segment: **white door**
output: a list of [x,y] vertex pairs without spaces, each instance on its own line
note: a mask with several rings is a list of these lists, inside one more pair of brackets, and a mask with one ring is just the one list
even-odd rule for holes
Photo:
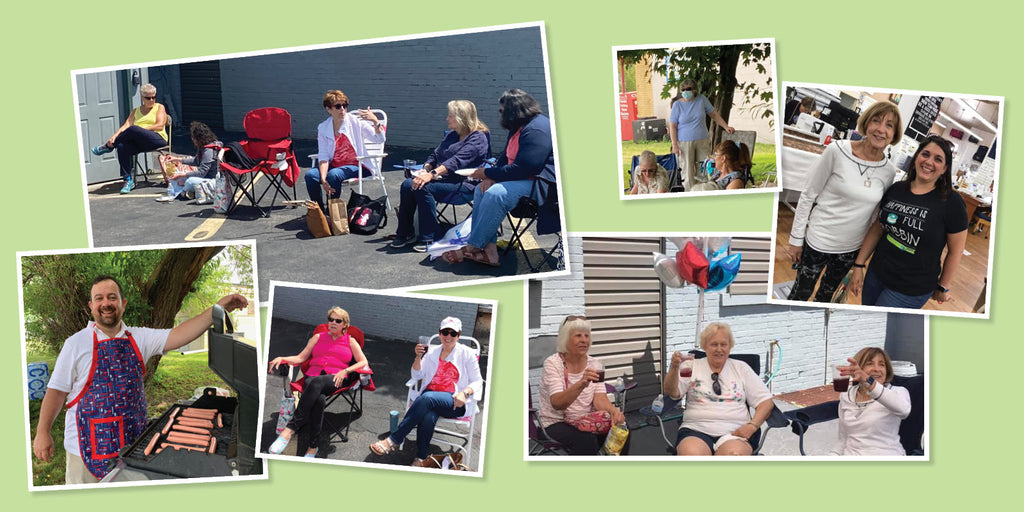
[[89,149],[103,143],[113,134],[123,121],[118,83],[119,71],[104,72],[76,75],[76,83],[78,98],[78,105],[83,143],[83,159],[85,163],[87,184],[119,179],[120,175],[116,152],[111,152],[101,156],[94,156]]

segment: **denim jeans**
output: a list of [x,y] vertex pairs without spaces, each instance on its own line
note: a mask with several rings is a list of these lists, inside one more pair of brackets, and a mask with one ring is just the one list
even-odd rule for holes
[[[330,185],[335,191],[332,197],[336,198],[340,196],[342,183],[346,180],[356,177],[359,172],[359,167],[355,165],[348,165],[329,169],[327,173],[327,180]],[[318,167],[313,167],[305,173],[305,181],[308,195],[311,200],[319,204],[323,202],[320,173]],[[364,171],[363,176],[367,176],[370,172]]]
[[[401,238],[408,237],[414,233],[413,224],[414,215],[418,210],[419,216],[419,242],[430,243],[444,235],[436,216],[436,204],[438,200],[444,200],[462,186],[461,182],[450,182],[432,181],[417,190],[412,188],[413,179],[409,178],[402,183],[400,191],[400,201],[396,237]],[[466,204],[469,198],[460,194],[452,199],[451,204]]]
[[390,436],[390,440],[397,445],[402,443],[415,426],[417,430],[417,458],[424,459],[429,456],[429,446],[439,417],[454,418],[465,416],[465,406],[454,408],[454,401],[452,393],[434,391],[426,391],[417,398],[407,412],[397,428]]
[[132,125],[114,139],[114,143],[120,168],[121,179],[128,180],[132,179],[133,158],[136,154],[152,151],[167,145],[167,141],[156,132]]
[[194,193],[198,184],[202,182],[205,178],[197,177],[190,177],[183,180],[171,180],[168,184],[168,195],[175,197],[192,192]]
[[504,219],[507,212],[515,207],[520,197],[527,196],[532,192],[533,180],[520,180],[495,183],[483,193],[478,186],[474,194],[474,210],[472,215],[471,232],[468,240],[468,244],[481,249],[492,243],[496,242],[498,229]]
[[931,292],[918,296],[913,296],[900,293],[888,288],[879,280],[869,266],[865,276],[862,293],[862,305],[869,305],[900,308],[920,309],[925,305],[932,295]]

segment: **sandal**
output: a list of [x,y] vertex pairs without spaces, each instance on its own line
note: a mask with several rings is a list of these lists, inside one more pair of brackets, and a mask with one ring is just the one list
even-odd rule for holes
[[378,456],[383,456],[389,454],[393,452],[397,449],[397,446],[393,444],[386,438],[370,445],[371,452]]
[[271,445],[267,451],[271,454],[277,455],[282,453],[288,445],[291,439],[279,436]]
[[447,262],[453,264],[461,263],[468,256],[468,252],[464,247],[455,250],[447,251],[442,254],[442,258]]
[[496,260],[491,260],[488,256],[485,250],[480,250],[472,252],[468,251],[464,253],[464,258],[465,258],[478,263],[493,267],[501,267],[500,257]]

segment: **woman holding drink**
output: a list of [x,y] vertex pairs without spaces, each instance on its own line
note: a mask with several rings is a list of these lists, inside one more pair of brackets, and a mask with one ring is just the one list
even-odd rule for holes
[[849,366],[839,366],[840,377],[852,378],[855,383],[839,396],[839,442],[834,452],[840,455],[906,455],[900,442],[899,431],[901,421],[910,415],[911,401],[909,391],[905,388],[891,385],[893,374],[891,359],[883,349],[876,347],[866,347],[857,352],[853,358],[848,358]]
[[[560,326],[556,343],[557,352],[544,361],[542,378],[539,391],[539,420],[546,434],[563,445],[570,455],[597,455],[610,425],[625,423],[625,416],[608,399],[604,382],[604,368],[597,359],[589,355],[591,344],[591,326],[585,316],[567,316]],[[624,455],[628,448],[623,448]]]
[[[663,393],[676,400],[686,397],[686,411],[677,438],[676,451],[678,455],[751,455],[760,435],[760,427],[770,415],[773,407],[771,393],[748,364],[728,358],[735,342],[728,324],[716,322],[708,325],[700,335],[700,347],[708,354],[706,358],[695,360],[692,355],[675,352],[663,384]],[[751,407],[756,410],[752,418],[749,412]]]

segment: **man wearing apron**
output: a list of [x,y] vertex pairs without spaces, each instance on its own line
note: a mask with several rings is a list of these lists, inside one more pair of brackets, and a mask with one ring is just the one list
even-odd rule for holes
[[[54,453],[53,440],[50,432],[53,423],[63,404],[67,402],[64,444],[67,453],[66,484],[96,483],[108,473],[108,463],[117,456],[121,448],[135,441],[144,430],[147,422],[147,409],[143,379],[145,375],[145,363],[150,357],[182,347],[199,337],[212,323],[212,307],[172,329],[129,328],[123,324],[122,318],[127,302],[117,281],[112,276],[99,276],[94,280],[90,295],[89,305],[94,321],[66,340],[58,356],[40,411],[33,451],[40,460],[49,461]],[[227,311],[247,306],[247,300],[242,295],[232,294],[217,301]]]

